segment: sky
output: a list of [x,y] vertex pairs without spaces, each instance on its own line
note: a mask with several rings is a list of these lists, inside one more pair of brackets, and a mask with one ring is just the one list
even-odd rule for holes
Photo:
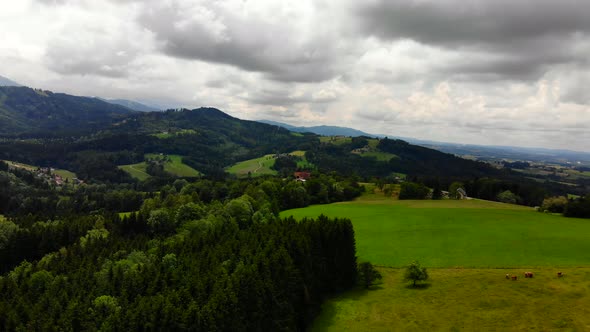
[[216,107],[235,117],[252,120],[267,119],[305,126],[325,124],[351,127],[372,133],[458,143],[558,148],[590,152],[590,18],[590,2],[582,0],[296,0],[249,1],[244,0],[20,0],[0,2],[0,74],[27,86],[72,94],[136,100],[165,107]]

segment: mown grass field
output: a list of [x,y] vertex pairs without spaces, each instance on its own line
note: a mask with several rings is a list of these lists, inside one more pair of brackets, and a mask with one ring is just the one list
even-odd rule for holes
[[359,154],[362,157],[372,157],[379,161],[388,161],[392,159],[393,158],[398,157],[394,154],[385,152],[375,151],[371,151],[373,152],[367,152]]
[[[244,177],[249,175],[253,177],[267,175],[277,175],[278,173],[276,170],[272,169],[276,161],[273,154],[269,154],[261,157],[239,162],[231,166],[226,168],[226,171],[231,174],[237,175],[239,177]],[[305,157],[305,151],[298,150],[288,154],[302,158],[302,159],[297,162],[297,167],[304,169],[314,168],[313,164],[309,163]]]
[[[53,173],[59,175],[64,179],[69,179],[71,182],[73,178],[77,178],[77,175],[73,172],[67,170],[61,169],[55,169],[54,168]],[[37,166],[21,163],[10,161],[4,161],[10,166],[14,167],[21,168],[31,171],[35,171],[35,170],[40,167]]]
[[71,183],[72,179],[77,178],[77,175],[74,173],[70,171],[61,169],[57,169],[53,172],[56,174],[60,176],[64,179],[68,179]]
[[484,268],[521,267],[565,267],[590,266],[590,221],[540,213],[526,207],[479,200],[401,201],[388,199],[378,195],[368,195],[357,201],[315,206],[285,211],[280,214],[284,217],[292,215],[296,218],[315,217],[321,214],[333,217],[350,218],[354,224],[358,258],[382,266],[401,267],[416,259],[428,267],[461,267]]
[[[322,307],[322,311],[310,331],[586,331],[590,330],[590,268],[574,268],[560,269],[564,274],[564,278],[556,278],[557,269],[549,268],[534,270],[535,276],[531,279],[523,278],[524,269],[429,269],[430,279],[424,288],[413,289],[403,282],[403,269],[379,268],[384,280],[381,285],[373,286],[370,290],[356,289],[329,300]],[[517,281],[507,280],[503,277],[507,273],[520,275]]]
[[[198,171],[183,163],[182,162],[182,156],[176,155],[167,155],[169,161],[164,164],[164,171],[179,177],[197,177],[201,174]],[[119,166],[119,168],[125,171],[138,180],[143,181],[151,176],[146,172],[147,164],[146,162],[141,162],[139,163]],[[160,156],[156,154],[146,154],[145,157],[146,159],[153,158],[159,158]]]
[[271,168],[275,163],[275,159],[273,158],[273,154],[269,154],[262,157],[239,162],[225,169],[228,173],[237,175],[238,176],[246,176],[250,173],[251,176],[276,175],[277,171]]
[[[328,300],[322,307],[322,312],[311,327],[313,331],[590,331],[590,221],[540,213],[526,207],[479,200],[407,201],[392,200],[380,194],[370,193],[356,201],[284,211],[281,216],[314,217],[322,213],[329,216],[350,218],[354,223],[359,261],[370,261],[378,266],[383,276],[383,282],[369,290],[358,288]],[[403,279],[403,267],[416,259],[429,269],[430,279],[426,286],[414,290]],[[518,281],[505,280],[506,273],[519,275]],[[535,278],[525,279],[523,275],[527,271],[534,272]],[[557,271],[565,272],[564,278],[557,278]]]
[[117,167],[128,173],[133,177],[141,181],[148,179],[150,176],[146,171],[147,166],[146,162],[143,162],[134,164],[126,165],[122,165]]

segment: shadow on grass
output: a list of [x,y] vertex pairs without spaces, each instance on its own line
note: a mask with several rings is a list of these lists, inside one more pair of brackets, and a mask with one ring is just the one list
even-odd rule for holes
[[412,284],[406,285],[405,288],[410,289],[423,290],[427,289],[431,287],[431,284],[429,283],[421,283],[419,284],[414,285]]
[[325,300],[321,307],[321,311],[318,315],[313,323],[309,327],[310,331],[323,331],[334,325],[339,311],[339,302],[345,302],[346,300],[357,301],[369,294],[370,292],[382,290],[384,286],[380,283],[375,285],[371,285],[368,289],[362,286],[358,286],[348,291]]

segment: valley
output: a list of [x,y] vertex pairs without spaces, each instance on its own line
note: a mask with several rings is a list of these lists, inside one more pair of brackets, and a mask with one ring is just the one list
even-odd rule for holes
[[[216,330],[460,330],[482,326],[492,329],[519,329],[523,326],[576,329],[587,325],[584,314],[589,295],[575,286],[586,287],[590,230],[587,170],[582,167],[504,160],[502,164],[466,159],[396,139],[361,136],[321,136],[305,132],[293,132],[273,125],[238,119],[214,108],[172,109],[160,112],[138,112],[94,98],[79,97],[22,87],[1,87],[0,159],[0,198],[0,290],[7,296],[0,301],[0,330],[25,330],[29,323],[45,329],[77,325],[76,330],[148,330],[154,328]],[[402,281],[403,269],[415,259],[430,270],[431,278],[419,288],[410,288]],[[383,281],[365,290],[360,288],[367,261],[383,274]],[[534,270],[535,279],[505,280],[504,274],[519,274]],[[559,304],[576,308],[566,314],[559,312]],[[556,279],[556,271],[565,272],[564,278]]]

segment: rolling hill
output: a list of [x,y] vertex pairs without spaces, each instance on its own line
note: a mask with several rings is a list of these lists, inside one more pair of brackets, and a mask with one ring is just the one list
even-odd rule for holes
[[68,136],[92,133],[109,127],[123,120],[133,112],[129,109],[121,106],[111,104],[95,98],[73,96],[65,94],[22,87],[0,87],[0,136],[6,136],[23,135],[31,137],[43,137]]
[[[493,186],[492,194],[498,189],[518,191],[525,187],[511,184],[529,182],[520,174],[496,169],[485,163],[463,159],[453,155],[411,144],[402,140],[359,137],[332,139],[311,133],[295,133],[279,126],[235,118],[215,108],[182,109],[159,112],[135,112],[125,107],[111,104],[95,98],[79,97],[21,87],[0,87],[0,136],[5,137],[0,143],[0,159],[10,160],[37,165],[68,169],[76,172],[82,179],[115,182],[132,182],[132,178],[117,166],[138,164],[144,161],[144,155],[150,153],[182,156],[185,164],[207,176],[217,178],[227,176],[225,169],[238,162],[258,158],[270,154],[304,151],[306,160],[322,173],[336,172],[348,176],[357,176],[363,179],[376,178],[391,178],[402,174],[413,180],[421,181],[432,187],[438,183],[445,189],[453,181],[472,181],[486,179],[485,187]],[[540,188],[532,198],[522,198],[528,204],[539,204],[545,192]],[[280,174],[287,174],[298,166],[291,163],[291,168],[281,170]],[[541,184],[527,183],[528,187],[541,187]],[[475,183],[473,188],[481,188],[480,183]]]
[[136,101],[124,99],[105,99],[99,98],[109,103],[118,105],[123,106],[135,111],[144,112],[158,112],[162,110],[151,106],[149,106],[144,104]]
[[361,136],[372,137],[385,137],[382,135],[377,135],[371,134],[355,129],[346,127],[322,125],[318,126],[302,127],[294,126],[287,124],[279,122],[268,120],[259,120],[258,122],[269,124],[276,126],[282,127],[294,132],[306,133],[306,132],[324,136],[338,136],[357,137]]
[[17,86],[17,87],[21,86],[20,84],[5,77],[0,75],[0,86]]

